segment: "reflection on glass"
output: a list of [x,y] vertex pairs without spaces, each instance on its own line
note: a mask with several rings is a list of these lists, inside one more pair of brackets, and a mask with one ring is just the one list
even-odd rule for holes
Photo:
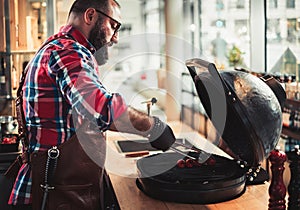
[[279,1],[269,0],[267,2],[267,30],[266,34],[267,42],[267,71],[276,74],[286,74],[294,76],[297,76],[297,80],[299,81],[299,76],[300,50],[299,44],[300,42],[300,17],[299,8],[296,7],[296,5],[300,5],[300,0],[286,0],[285,3]]
[[214,62],[218,69],[223,69],[237,67],[250,67],[250,43],[249,24],[250,4],[250,0],[217,0],[213,1],[209,0],[199,0],[197,5],[200,5],[200,15],[199,15],[201,26],[199,36],[199,45],[205,58]]

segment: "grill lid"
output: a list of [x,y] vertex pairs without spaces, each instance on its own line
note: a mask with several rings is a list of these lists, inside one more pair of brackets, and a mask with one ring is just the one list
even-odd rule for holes
[[231,70],[221,71],[219,73],[214,64],[200,59],[191,59],[186,61],[186,65],[195,84],[198,95],[207,115],[210,119],[216,130],[232,151],[251,166],[257,166],[263,159],[269,155],[270,151],[274,149],[279,139],[282,126],[282,109],[285,99],[285,92],[280,84],[272,77],[261,79],[249,73]]

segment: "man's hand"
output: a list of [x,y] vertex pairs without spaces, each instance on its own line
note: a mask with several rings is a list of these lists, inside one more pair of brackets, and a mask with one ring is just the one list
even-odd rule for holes
[[165,151],[169,149],[171,145],[175,142],[176,139],[171,128],[167,124],[163,122],[157,117],[150,117],[144,113],[141,112],[131,107],[128,107],[127,111],[110,126],[110,130],[115,131],[137,134],[148,138],[150,143],[154,148]]
[[176,139],[174,134],[171,128],[166,124],[156,117],[154,117],[154,124],[150,132],[148,137],[151,145],[155,148],[160,150],[165,151],[169,149],[175,141]]

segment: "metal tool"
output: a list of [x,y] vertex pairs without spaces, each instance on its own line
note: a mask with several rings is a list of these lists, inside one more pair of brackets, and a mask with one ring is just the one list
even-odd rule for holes
[[212,154],[213,154],[227,158],[231,160],[234,160],[234,158],[225,152],[217,146],[205,138],[198,134],[194,134],[193,137],[194,138],[186,138],[187,141],[196,148],[207,153]]
[[170,150],[172,150],[177,153],[187,157],[194,160],[197,160],[197,158],[191,156],[178,149],[174,147],[170,147]]
[[158,100],[154,97],[150,100],[149,100],[142,102],[142,104],[145,103],[147,104],[147,113],[149,117],[150,115],[150,113],[151,105],[155,104],[157,101]]
[[[175,144],[191,149],[203,154],[205,153],[206,155],[211,154],[213,154],[221,156],[227,158],[231,160],[234,160],[234,158],[212,143],[208,140],[198,134],[194,133],[192,137],[185,139],[192,145],[194,145],[192,147],[186,146],[188,145],[181,144],[177,142]],[[148,100],[141,103],[146,103],[147,105],[148,116],[150,116],[150,112],[151,106],[152,105],[157,102],[157,100],[154,96],[151,100]],[[173,145],[170,149],[178,153],[195,160],[198,158],[193,157],[178,149],[174,146]]]
[[181,143],[177,142],[174,142],[175,145],[185,147],[185,148],[193,150],[197,152],[205,152],[193,146],[188,145]]
[[[175,142],[174,145],[170,149],[180,154],[184,155],[188,157],[188,155],[184,152],[174,147],[178,146],[181,146],[191,150],[197,151],[196,152],[208,155],[209,154],[213,154],[224,157],[231,160],[234,160],[234,158],[215,145],[205,138],[199,135],[200,134],[193,133],[193,135],[188,138],[186,138],[184,139],[190,143],[190,145],[182,144],[184,143]],[[194,159],[196,158],[191,158]]]

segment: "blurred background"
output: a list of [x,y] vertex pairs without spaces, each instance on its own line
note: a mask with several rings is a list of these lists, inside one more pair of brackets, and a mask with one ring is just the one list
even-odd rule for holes
[[[289,97],[298,100],[300,96],[298,88],[300,59],[300,0],[164,0],[120,0],[122,16],[122,27],[119,33],[120,41],[110,52],[111,59],[106,65],[102,66],[100,76],[104,84],[112,91],[118,91],[129,96],[128,103],[133,103],[137,106],[140,99],[132,98],[142,96],[147,99],[153,96],[159,98],[157,105],[161,110],[165,110],[166,118],[176,120],[182,117],[184,106],[201,113],[201,106],[198,97],[185,92],[193,92],[193,85],[188,75],[184,63],[186,59],[196,57],[215,63],[219,70],[228,69],[236,69],[249,71],[255,74],[271,74],[279,80],[286,89]],[[20,75],[27,63],[41,44],[49,36],[58,31],[61,26],[65,24],[70,6],[74,0],[0,0],[1,5],[0,14],[1,18],[0,25],[0,53],[1,62],[0,79],[1,84],[0,95],[0,114],[7,115],[15,115],[13,107]]]

